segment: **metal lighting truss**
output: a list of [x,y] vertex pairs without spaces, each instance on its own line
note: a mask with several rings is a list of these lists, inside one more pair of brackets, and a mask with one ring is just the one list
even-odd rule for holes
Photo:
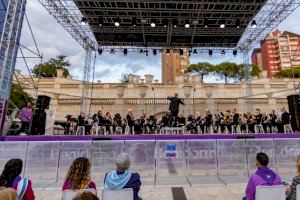
[[81,102],[81,106],[80,110],[84,112],[88,112],[89,110],[89,104],[88,100],[89,92],[89,82],[91,67],[92,51],[92,47],[88,45],[88,43],[87,42],[85,48],[86,52],[85,56],[84,71],[83,84],[82,91]]
[[15,65],[16,57],[18,49],[18,45],[20,36],[24,13],[25,10],[26,0],[9,0],[6,4],[2,4],[6,6],[5,17],[3,24],[1,32],[0,49],[0,105],[0,134],[2,133],[3,129],[4,122],[5,120],[8,101],[10,94],[11,87]]

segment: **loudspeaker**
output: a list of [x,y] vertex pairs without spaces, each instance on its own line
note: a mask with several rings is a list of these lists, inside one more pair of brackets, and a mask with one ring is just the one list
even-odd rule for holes
[[39,113],[43,113],[45,109],[47,109],[49,106],[51,98],[47,96],[43,95],[38,95],[38,98],[37,99],[35,112]]
[[290,95],[288,96],[287,96],[289,111],[289,112],[291,116],[291,123],[293,130],[299,129],[300,119],[300,96],[298,95]]
[[33,118],[31,128],[31,134],[34,135],[44,135],[45,133],[46,114],[45,112],[39,113],[41,112],[35,112],[33,116]]

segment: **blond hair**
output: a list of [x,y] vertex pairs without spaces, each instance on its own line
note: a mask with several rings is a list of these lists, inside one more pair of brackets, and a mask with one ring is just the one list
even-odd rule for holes
[[1,187],[0,190],[0,199],[3,200],[17,200],[17,194],[16,190],[15,190],[12,188],[7,188]]

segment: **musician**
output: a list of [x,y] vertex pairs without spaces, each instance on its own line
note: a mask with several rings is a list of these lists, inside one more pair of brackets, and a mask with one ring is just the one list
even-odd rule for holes
[[241,121],[240,119],[241,126],[241,130],[244,134],[245,133],[247,132],[247,128],[248,124],[252,123],[251,122],[248,116],[252,114],[250,113],[248,113],[248,115],[245,113],[241,115]]
[[97,121],[99,126],[101,126],[105,124],[105,118],[106,118],[104,114],[103,115],[102,110],[99,110],[97,114],[97,119],[98,117]]
[[239,117],[240,117],[239,113],[237,113],[236,109],[233,109],[232,112],[232,125],[239,125]]
[[145,128],[147,117],[147,113],[145,112],[144,111],[141,117],[140,116],[138,123],[141,128],[142,129],[143,129],[144,134],[146,131],[146,126]]
[[126,116],[127,123],[129,127],[129,133],[133,134],[133,131],[136,131],[135,126],[135,124],[136,126],[135,121],[132,109],[128,109],[128,114]]
[[282,115],[281,113],[281,118],[282,119],[278,120],[278,131],[279,133],[283,133],[284,131],[284,127],[283,129],[284,125],[291,123],[290,122],[290,115],[285,109],[285,107],[281,107],[281,110],[280,108]]
[[205,127],[208,128],[211,124],[212,126],[212,115],[209,110],[206,110],[206,114],[204,118],[203,123],[200,127],[201,127],[202,133],[204,133],[204,129]]
[[179,110],[179,106],[180,104],[184,105],[184,103],[179,97],[178,99],[178,95],[176,92],[174,97],[169,96],[167,99],[170,100],[169,111],[170,109],[170,117],[169,126],[173,127],[176,122],[178,116]]
[[178,119],[178,124],[177,125],[178,127],[182,127],[186,125],[186,118],[184,117],[184,113],[182,113]]
[[186,128],[187,130],[188,131],[192,133],[197,133],[198,129],[197,131],[197,123],[196,118],[192,115],[190,115],[187,120]]
[[170,114],[169,116],[166,112],[162,117],[162,118],[158,123],[158,129],[162,129],[160,128],[165,127],[169,126],[170,116]]
[[84,112],[82,111],[81,110],[80,114],[77,119],[78,119],[78,123],[76,124],[79,126],[83,126],[85,127],[85,131],[87,135],[88,134],[90,133],[91,125],[88,124],[87,120],[84,115]]
[[267,128],[269,127],[270,129],[270,120],[269,115],[265,114],[267,113],[262,113],[262,123],[265,134],[266,132],[267,134],[268,130]]
[[255,125],[261,124],[262,123],[262,119],[263,115],[260,113],[260,109],[256,109],[255,112],[255,113],[250,119],[251,123],[250,121],[250,124],[248,124],[249,128],[249,131],[253,133],[255,133],[255,128],[254,130]]
[[[157,120],[156,120],[155,116],[151,115],[152,116],[148,116],[150,117],[146,119],[145,128],[146,130],[148,127],[149,133],[155,133],[156,128],[157,128],[156,124]],[[168,124],[168,121],[167,122]]]
[[277,116],[275,110],[271,110],[271,113],[269,114],[270,124],[272,126],[277,126]]
[[113,120],[110,112],[107,112],[105,115],[105,120],[104,118],[106,129],[107,130],[108,130],[110,134],[112,134],[111,131],[110,127],[113,127]]
[[224,121],[225,125],[226,126],[229,133],[231,133],[232,118],[232,116],[230,110],[227,110],[225,113],[224,117]]

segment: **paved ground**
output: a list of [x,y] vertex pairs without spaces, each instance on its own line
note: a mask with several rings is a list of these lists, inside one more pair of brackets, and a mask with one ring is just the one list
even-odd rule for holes
[[[205,186],[199,187],[184,187],[183,189],[187,200],[241,200],[245,190],[245,186],[219,186],[214,185],[206,187]],[[140,196],[145,200],[175,200],[173,196],[172,189],[170,188],[157,188],[151,187],[146,186],[141,188]],[[61,200],[61,191],[44,191],[36,190],[35,192],[37,200]],[[98,191],[98,196],[100,196],[102,192]],[[184,200],[186,199],[175,199],[177,200]]]

